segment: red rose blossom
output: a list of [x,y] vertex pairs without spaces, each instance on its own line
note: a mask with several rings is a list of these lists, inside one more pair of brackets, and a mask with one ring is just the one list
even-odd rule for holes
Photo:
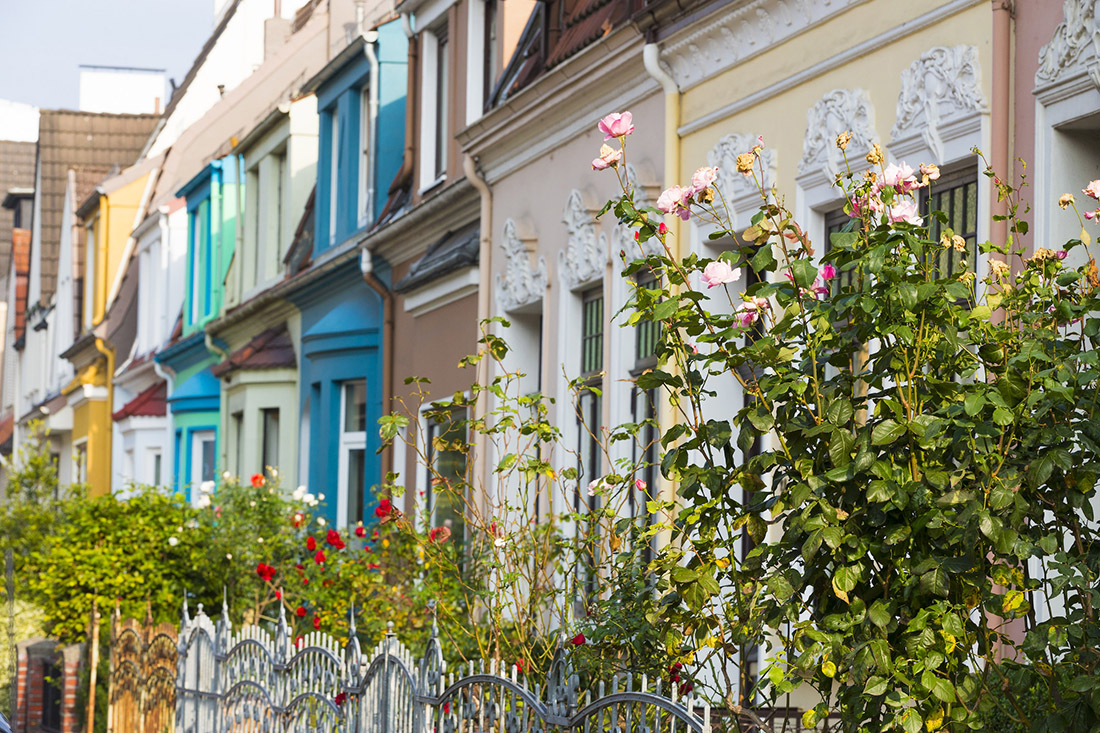
[[314,558],[316,564],[321,564],[325,562],[327,558],[326,557],[323,550],[318,550],[315,555]]
[[379,502],[378,506],[375,510],[375,515],[384,521],[392,515],[393,511],[393,507],[390,499],[383,497]]
[[331,546],[335,546],[340,545],[342,541],[339,532],[335,529],[330,529],[327,533],[326,542]]
[[440,543],[447,542],[450,538],[452,534],[450,528],[443,526],[445,527],[437,527],[430,530],[429,535],[429,540],[433,543]]
[[316,541],[314,537],[310,536],[307,540],[306,544],[307,550],[311,551],[311,552],[316,550]]
[[307,611],[304,606],[298,606],[295,612],[298,617],[304,617],[307,615]]
[[578,646],[582,645],[586,643],[586,639],[583,633],[578,633],[571,641],[572,645]]
[[337,706],[342,706],[346,700],[347,696],[345,692],[340,692],[335,696],[334,701]]
[[355,533],[357,537],[362,538],[366,536],[366,530],[364,526],[359,526],[355,529]]
[[256,569],[256,572],[263,582],[271,582],[276,574],[276,569],[273,567],[264,563],[259,563]]
[[261,488],[266,485],[266,480],[263,474],[258,473],[251,476],[251,485],[255,488]]
[[315,615],[312,622],[313,626],[315,630],[320,630],[321,626],[321,621],[320,617]]

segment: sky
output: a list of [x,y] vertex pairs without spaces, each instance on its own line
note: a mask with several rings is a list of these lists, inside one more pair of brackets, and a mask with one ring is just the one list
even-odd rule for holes
[[78,68],[79,64],[163,68],[167,76],[180,83],[212,30],[214,0],[0,0],[0,98],[34,105],[43,108],[78,108]]

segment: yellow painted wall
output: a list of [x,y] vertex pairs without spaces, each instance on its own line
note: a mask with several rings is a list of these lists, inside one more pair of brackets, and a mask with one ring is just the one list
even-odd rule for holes
[[[778,186],[793,208],[796,176],[807,124],[807,112],[825,94],[837,88],[866,90],[874,108],[874,126],[880,143],[888,144],[901,85],[901,73],[933,46],[975,45],[978,49],[982,90],[988,101],[991,95],[992,63],[992,13],[988,2],[977,0],[973,4],[933,24],[906,35],[739,112],[682,137],[679,181],[686,182],[697,167],[706,164],[706,154],[724,134],[735,133],[762,134],[768,147],[778,152]],[[946,0],[936,2],[900,3],[895,0],[875,0],[856,7],[788,41],[691,88],[683,95],[681,125],[688,125],[703,116],[767,88],[863,42],[870,41],[908,21],[947,4]],[[867,152],[848,149],[849,156],[861,157]]]
[[87,469],[86,473],[90,496],[104,495],[110,492],[110,470],[111,450],[109,436],[111,425],[109,406],[105,398],[86,401],[73,410],[73,429],[72,433],[74,445],[86,437]]
[[109,194],[100,197],[99,217],[96,229],[97,233],[94,286],[91,292],[93,323],[99,323],[105,316],[107,296],[115,280],[125,252],[126,244],[135,223],[135,217],[147,184],[148,175],[144,175]]

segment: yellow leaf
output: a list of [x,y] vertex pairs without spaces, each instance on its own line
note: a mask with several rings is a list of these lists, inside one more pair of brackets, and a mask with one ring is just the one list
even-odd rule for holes
[[715,565],[720,569],[725,569],[729,564],[728,559],[724,558],[719,558],[715,560]]
[[836,675],[837,669],[835,663],[830,660],[826,660],[822,665],[821,668],[823,674],[827,677],[832,678]]
[[1091,237],[1084,227],[1083,227],[1081,231],[1080,238],[1083,244],[1087,245],[1091,244]]
[[944,712],[941,707],[940,707],[925,720],[926,729],[931,733],[941,728],[944,721]]

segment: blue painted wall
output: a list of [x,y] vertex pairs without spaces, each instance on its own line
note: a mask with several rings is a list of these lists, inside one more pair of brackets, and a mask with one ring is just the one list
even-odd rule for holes
[[301,465],[308,465],[308,487],[312,493],[326,493],[325,514],[331,522],[343,521],[336,516],[339,488],[340,431],[342,384],[347,381],[365,378],[367,398],[365,482],[362,487],[364,512],[369,517],[375,504],[373,489],[382,479],[380,472],[378,422],[382,408],[382,300],[363,280],[357,261],[353,260],[316,283],[291,296],[301,313],[300,396],[301,415],[309,414],[310,443],[308,455],[300,455]]

